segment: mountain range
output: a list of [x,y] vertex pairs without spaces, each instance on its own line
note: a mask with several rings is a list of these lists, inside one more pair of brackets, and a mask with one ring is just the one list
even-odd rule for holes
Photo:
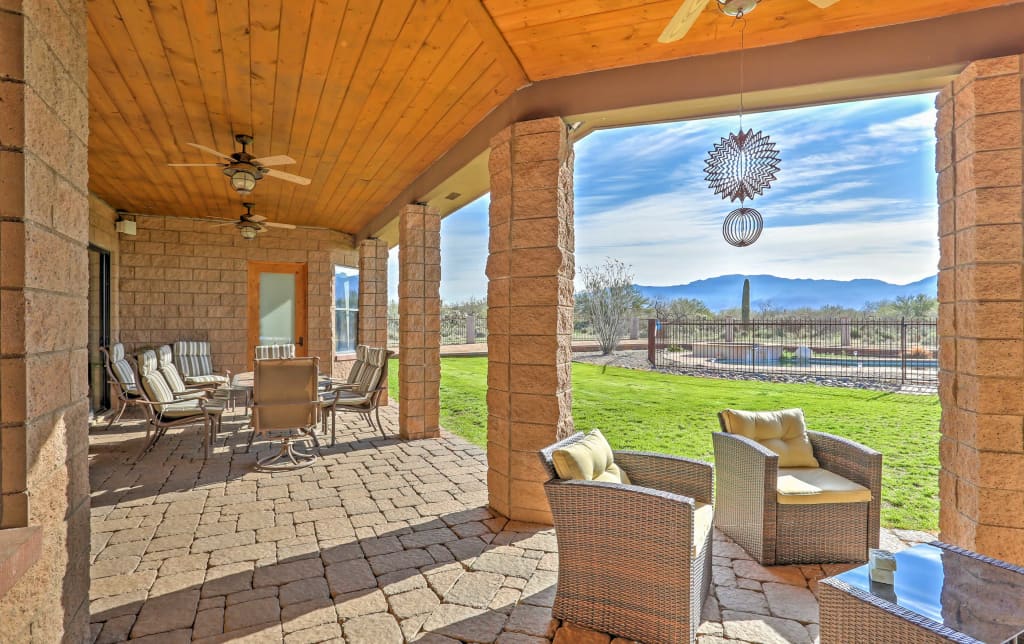
[[770,303],[773,308],[791,309],[804,307],[815,308],[831,305],[860,309],[867,303],[894,299],[899,296],[909,296],[924,294],[934,298],[937,294],[937,276],[930,276],[918,281],[903,285],[894,284],[874,279],[858,279],[847,281],[819,279],[795,279],[778,277],[770,275],[725,275],[672,286],[655,286],[635,285],[639,292],[648,299],[667,301],[680,298],[701,299],[713,312],[740,306],[744,279],[749,277],[751,284],[751,308],[756,311],[760,304]]

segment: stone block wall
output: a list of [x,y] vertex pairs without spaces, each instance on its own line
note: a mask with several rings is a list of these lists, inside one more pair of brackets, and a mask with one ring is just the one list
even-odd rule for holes
[[399,213],[399,420],[400,436],[405,439],[439,437],[440,339],[440,215],[436,209],[424,205],[410,204]]
[[0,530],[38,525],[42,541],[40,557],[0,600],[1,640],[15,642],[88,641],[89,532],[88,429],[86,325],[88,273],[87,244],[89,224],[87,150],[88,137],[86,5],[82,0],[5,0],[0,3],[0,493]]
[[293,230],[275,229],[246,241],[233,226],[215,227],[199,219],[156,216],[137,217],[137,235],[120,237],[120,335],[128,350],[174,342],[180,338],[211,341],[215,369],[236,372],[248,370],[247,269],[249,261],[306,263],[307,272],[308,333],[306,337],[308,355],[320,357],[323,371],[331,369],[334,352],[334,265],[357,266],[358,254],[349,235],[325,229],[299,228]]
[[[386,241],[370,237],[359,244],[359,292],[358,299],[359,315],[357,335],[359,343],[377,347],[387,347],[388,335],[387,317],[388,313],[388,258],[389,250]],[[389,400],[386,390],[382,397],[384,405]]]
[[550,118],[515,124],[492,138],[489,162],[491,195],[488,275],[488,475],[489,503],[498,512],[513,519],[550,523],[552,518],[542,484],[548,477],[537,456],[539,450],[573,432],[571,409],[571,348],[574,294],[573,152],[562,119]]
[[942,408],[940,455],[940,539],[1001,559],[1024,565],[1024,213],[1022,209],[1022,119],[1022,56],[972,62],[937,98],[937,153],[940,253],[939,277],[940,397]]

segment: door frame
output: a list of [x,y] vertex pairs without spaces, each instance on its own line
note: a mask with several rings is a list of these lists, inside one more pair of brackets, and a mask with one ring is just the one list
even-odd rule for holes
[[[90,243],[87,248],[88,252],[97,252],[99,259],[99,274],[98,278],[99,286],[99,300],[96,304],[99,308],[98,347],[109,347],[111,340],[111,332],[112,326],[111,255],[110,251],[94,244]],[[97,386],[101,387],[102,393],[99,409],[91,409],[91,414],[98,414],[111,409],[110,386],[105,372],[101,370],[101,383]],[[87,356],[90,379],[90,408],[92,403],[92,387],[98,384],[91,382],[92,369],[91,356]],[[100,365],[102,369],[102,356]]]
[[308,271],[306,263],[249,261],[247,265],[247,363],[249,370],[253,369],[254,350],[259,338],[259,277],[261,273],[290,273],[296,276],[295,311],[295,330],[299,339],[296,343],[296,356],[304,356],[308,355],[308,312],[307,307]]

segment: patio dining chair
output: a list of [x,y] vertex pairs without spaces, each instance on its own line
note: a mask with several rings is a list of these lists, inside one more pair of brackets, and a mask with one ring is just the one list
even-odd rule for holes
[[802,409],[767,412],[724,410],[718,414],[722,431],[712,434],[717,476],[716,487],[715,525],[762,565],[866,562],[869,548],[878,548],[881,495],[882,455],[867,447],[834,435],[807,430]]
[[[367,422],[370,427],[379,430],[382,436],[386,436],[379,414],[382,397],[388,386],[388,362],[395,353],[384,348],[373,348],[361,345],[357,349],[357,358],[346,382],[336,384],[320,394],[320,401],[324,414],[322,422],[325,430],[328,412],[331,420],[331,444],[336,444],[336,412],[358,413]],[[353,382],[353,373],[357,374]]]
[[163,375],[172,392],[179,398],[192,397],[199,397],[195,394],[207,396],[209,391],[218,387],[217,383],[207,383],[187,385],[173,361],[173,353],[171,345],[162,345],[154,351],[150,350],[144,351],[147,368],[152,364],[152,358],[149,354],[155,354],[157,370]]
[[321,408],[318,397],[319,375],[319,359],[314,356],[286,359],[263,359],[255,361],[252,412],[252,431],[247,451],[256,437],[274,432],[286,432],[278,452],[257,461],[259,467],[267,469],[294,469],[310,465],[318,459],[315,452],[306,453],[295,449],[293,432],[297,432],[299,438],[311,439],[316,450],[320,450],[315,431],[319,420]]
[[[155,353],[151,351],[143,351],[136,360],[141,385],[140,390],[140,399],[135,403],[144,407],[148,419],[146,436],[147,442],[142,453],[148,452],[169,428],[202,422],[203,430],[203,448],[204,458],[209,456],[210,446],[220,425],[224,408],[219,402],[207,400],[204,392],[194,392],[200,395],[183,398],[175,396],[163,375],[154,365],[157,358],[143,355]],[[151,428],[154,432],[150,438]]]
[[269,345],[258,345],[255,347],[254,356],[256,360],[269,359],[283,359],[296,357],[296,348],[294,344],[273,344]]
[[214,373],[210,343],[205,341],[178,341],[174,343],[173,359],[186,385],[224,385],[229,383],[231,379],[231,374],[229,370],[222,374]]
[[663,454],[612,450],[597,429],[587,435],[577,433],[541,450],[540,459],[550,478],[543,486],[552,512],[558,551],[558,576],[552,616],[581,626],[633,640],[671,644],[694,642],[710,584],[712,555],[712,505],[713,467],[707,463]]
[[142,396],[135,375],[135,371],[126,356],[123,344],[115,343],[107,347],[101,347],[100,351],[104,359],[104,365],[107,375],[108,385],[116,390],[120,407],[117,413],[112,415],[105,429],[109,429],[113,424],[120,421],[127,407],[135,404]]

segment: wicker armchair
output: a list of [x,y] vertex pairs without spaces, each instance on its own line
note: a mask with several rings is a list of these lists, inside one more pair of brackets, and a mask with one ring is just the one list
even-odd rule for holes
[[778,502],[779,455],[755,440],[728,431],[725,418],[719,413],[722,431],[713,433],[716,473],[715,527],[730,537],[762,565],[856,562],[867,561],[869,548],[878,548],[882,455],[874,450],[840,437],[813,431],[806,432],[820,467],[870,490],[871,502],[814,503],[792,504]]
[[712,502],[713,469],[710,464],[667,455],[614,450],[614,460],[628,475],[632,485],[558,478],[552,461],[553,451],[583,439],[584,434],[578,433],[540,451],[541,461],[551,477],[544,486],[552,512],[558,545],[558,582],[552,616],[581,626],[645,642],[674,643],[694,641],[711,577],[712,538],[710,521],[695,520],[696,509]]

